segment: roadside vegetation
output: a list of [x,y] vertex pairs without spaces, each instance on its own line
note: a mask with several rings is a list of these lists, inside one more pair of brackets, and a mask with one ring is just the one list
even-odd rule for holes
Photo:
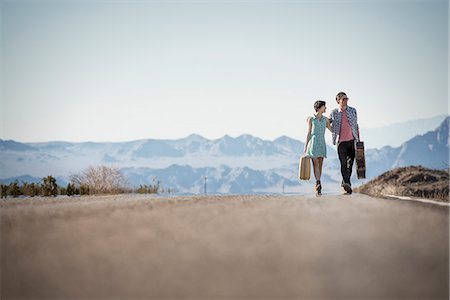
[[20,182],[17,180],[8,184],[0,184],[1,194],[1,198],[13,197],[14,198],[22,196],[31,197],[39,196],[50,197],[55,197],[59,195],[75,196],[90,195],[96,195],[134,193],[147,194],[172,193],[176,191],[172,189],[163,189],[161,182],[155,177],[147,184],[142,184],[136,188],[131,188],[128,183],[124,175],[116,168],[104,166],[90,166],[81,173],[70,176],[70,182],[65,186],[57,186],[56,178],[50,175],[44,178],[38,183],[29,183],[24,181]]

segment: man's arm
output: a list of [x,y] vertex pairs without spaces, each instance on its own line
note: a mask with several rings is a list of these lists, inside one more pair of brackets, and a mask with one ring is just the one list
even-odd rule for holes
[[332,112],[331,110],[330,117],[330,127],[331,132],[333,132],[334,126],[336,123],[336,113],[334,109]]
[[327,118],[327,122],[326,126],[332,133],[332,123],[333,123],[331,118]]

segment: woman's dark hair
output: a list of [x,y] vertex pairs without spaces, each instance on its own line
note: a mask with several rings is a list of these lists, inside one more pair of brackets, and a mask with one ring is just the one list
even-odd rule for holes
[[326,102],[324,101],[319,100],[314,103],[314,108],[316,112],[321,108],[321,107],[326,105]]

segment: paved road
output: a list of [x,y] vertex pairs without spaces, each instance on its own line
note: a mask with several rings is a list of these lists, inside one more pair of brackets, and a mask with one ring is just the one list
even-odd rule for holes
[[330,299],[449,299],[449,208],[428,204],[372,198],[355,194],[350,196],[337,196],[327,195],[320,198],[301,196],[221,196],[154,198],[147,196],[113,196],[61,199],[1,200],[1,298],[117,298],[206,298],[273,299],[286,298],[309,299],[313,298]]

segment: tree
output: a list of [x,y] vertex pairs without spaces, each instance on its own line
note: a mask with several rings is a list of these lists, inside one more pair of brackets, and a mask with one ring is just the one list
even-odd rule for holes
[[39,195],[41,195],[42,191],[42,190],[39,184],[33,183],[31,183],[30,186],[31,192],[31,196],[33,197]]
[[77,190],[74,184],[72,183],[68,183],[66,190],[66,194],[69,196],[74,196],[72,195],[76,194]]
[[54,196],[56,197],[58,193],[58,186],[56,183],[56,179],[52,176],[48,176],[42,179],[43,181],[42,187],[44,196]]
[[20,188],[23,195],[33,197],[39,195],[41,191],[40,190],[39,186],[34,183],[29,184],[29,183],[22,181],[22,185]]
[[8,188],[8,186],[4,184],[0,184],[1,194],[1,198],[7,198]]
[[19,196],[21,193],[20,188],[18,182],[18,180],[15,180],[15,181],[9,184],[8,191],[10,195],[14,197],[14,198]]

